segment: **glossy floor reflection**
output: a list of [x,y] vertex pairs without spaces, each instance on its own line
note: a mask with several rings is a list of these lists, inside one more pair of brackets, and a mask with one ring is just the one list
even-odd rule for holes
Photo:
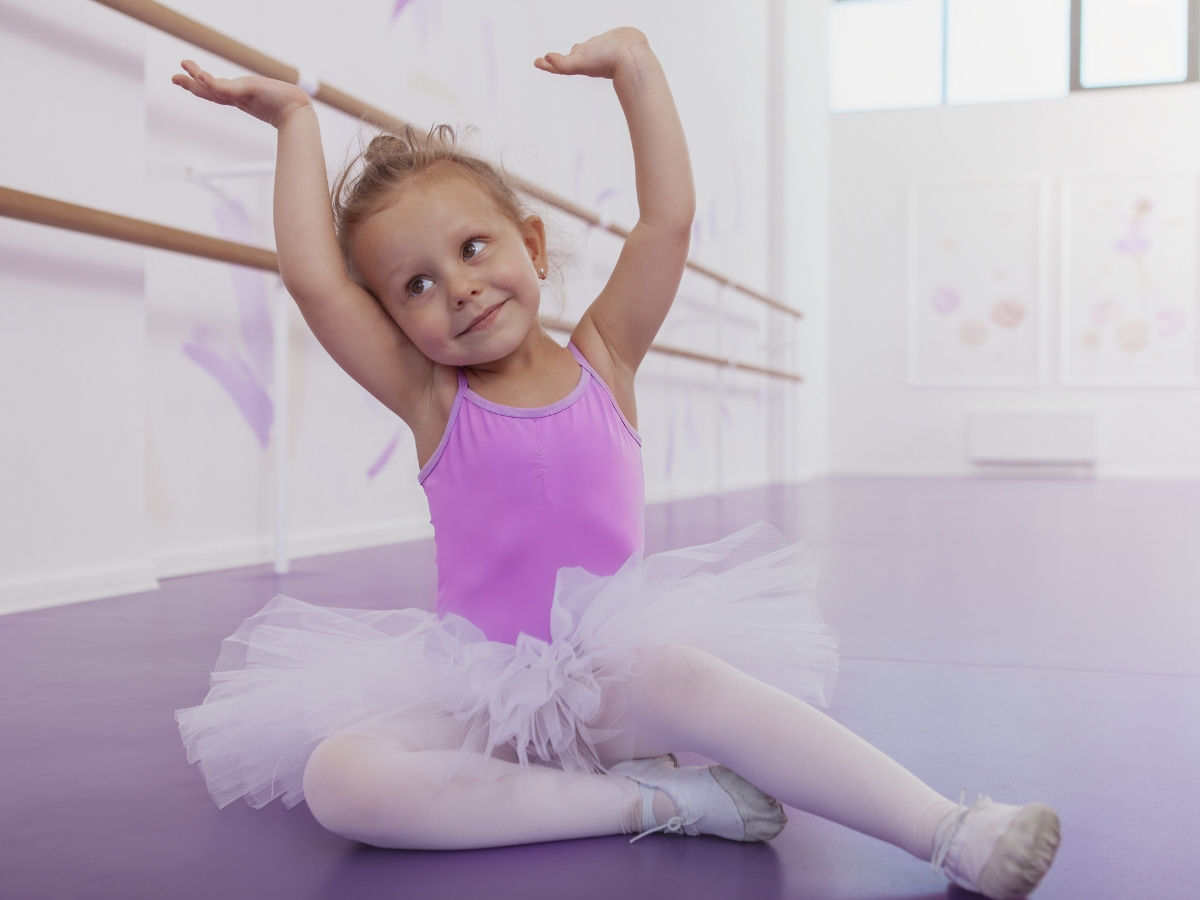
[[[987,793],[1000,800],[1043,799],[1062,813],[1065,844],[1039,898],[1192,898],[1200,880],[1200,624],[1200,484],[1043,481],[833,478],[798,487],[765,489],[653,507],[648,512],[648,551],[707,541],[762,518],[809,543],[822,569],[820,597],[828,619],[841,630],[844,662],[832,713],[948,795]],[[282,580],[263,567],[172,579],[157,592],[0,617],[0,896],[18,898],[313,898],[489,896],[499,898],[918,898],[947,896],[943,881],[900,851],[795,811],[784,834],[767,846],[655,836],[630,847],[621,837],[462,853],[375,851],[323,832],[304,808],[215,808],[182,751],[171,712],[201,700],[219,641],[278,590],[311,602],[351,606],[430,605],[434,583],[432,545],[418,543],[303,560]]]

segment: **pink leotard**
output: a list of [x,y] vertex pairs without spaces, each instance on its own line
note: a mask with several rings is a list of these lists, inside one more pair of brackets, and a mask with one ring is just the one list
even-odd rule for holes
[[469,389],[463,372],[442,441],[418,476],[428,499],[435,536],[438,577],[437,613],[458,613],[479,627],[490,640],[515,643],[519,632],[550,641],[550,613],[557,570],[578,566],[598,575],[611,575],[644,544],[644,486],[639,436],[625,419],[609,389],[572,344],[568,347],[581,366],[580,382],[568,396],[549,406],[532,409],[506,407],[487,400]]

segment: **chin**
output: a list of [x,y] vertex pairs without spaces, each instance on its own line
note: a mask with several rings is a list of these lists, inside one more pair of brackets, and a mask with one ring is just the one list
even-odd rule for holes
[[520,347],[524,340],[525,333],[518,334],[510,333],[498,334],[481,344],[479,348],[472,355],[478,357],[471,362],[478,363],[492,362],[503,358],[511,354]]
[[[452,366],[467,366],[488,363],[501,359],[515,351],[522,343],[526,335],[514,327],[502,327],[498,328],[494,327],[481,334],[464,336],[457,339],[457,346],[438,348],[438,352],[426,352],[425,355],[438,364]],[[465,342],[465,339],[472,336],[475,340]]]

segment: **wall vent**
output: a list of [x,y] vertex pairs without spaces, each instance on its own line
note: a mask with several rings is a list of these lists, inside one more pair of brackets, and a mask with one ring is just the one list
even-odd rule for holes
[[1097,461],[1097,414],[1090,410],[1062,411],[976,411],[968,414],[967,431],[967,456],[972,463],[987,465],[1036,465],[1069,466],[1094,465]]

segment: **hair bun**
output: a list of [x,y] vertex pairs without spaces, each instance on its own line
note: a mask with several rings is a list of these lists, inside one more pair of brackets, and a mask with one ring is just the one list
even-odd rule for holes
[[386,132],[374,137],[362,154],[362,158],[365,163],[370,164],[394,157],[398,153],[403,153],[410,150],[409,143],[394,135]]

